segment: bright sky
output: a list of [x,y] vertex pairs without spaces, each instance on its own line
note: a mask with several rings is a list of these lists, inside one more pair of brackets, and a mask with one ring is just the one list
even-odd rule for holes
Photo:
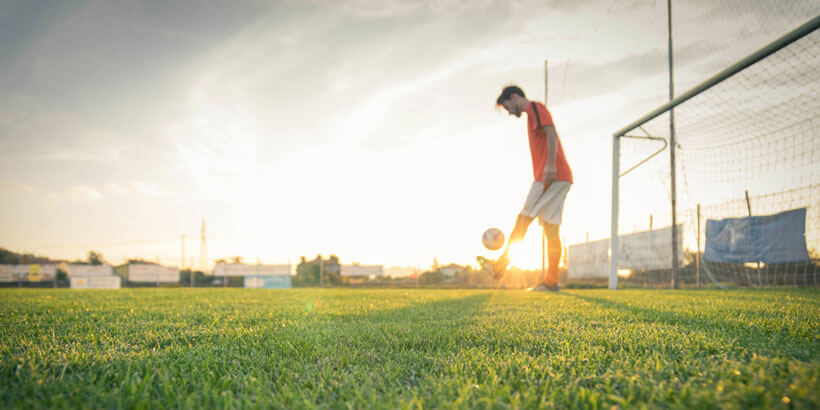
[[[90,248],[101,252],[113,264],[135,256],[177,266],[181,257],[181,236],[186,235],[186,266],[193,256],[198,266],[200,223],[206,219],[209,260],[237,255],[267,263],[297,263],[300,256],[337,254],[343,262],[426,267],[433,262],[471,264],[484,251],[480,239],[485,228],[498,227],[509,234],[532,178],[524,121],[493,108],[502,86],[516,83],[533,99],[544,100],[544,59],[549,60],[549,105],[576,181],[566,202],[562,235],[568,244],[609,236],[612,133],[668,100],[666,1],[391,1],[387,0],[319,1],[30,2],[10,0],[0,7],[0,247],[66,259],[84,258]],[[759,29],[747,22],[772,14],[766,1],[720,3],[692,0],[674,2],[681,21],[676,90],[682,91],[804,21],[799,12]],[[541,267],[540,240],[534,224],[516,262],[521,267]],[[806,1],[805,14],[810,17],[817,7]]]

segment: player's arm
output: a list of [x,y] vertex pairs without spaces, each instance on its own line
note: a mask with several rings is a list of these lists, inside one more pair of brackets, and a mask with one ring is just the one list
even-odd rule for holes
[[557,178],[557,153],[558,137],[554,125],[544,125],[542,128],[546,137],[547,159],[543,172],[545,188],[554,180]]

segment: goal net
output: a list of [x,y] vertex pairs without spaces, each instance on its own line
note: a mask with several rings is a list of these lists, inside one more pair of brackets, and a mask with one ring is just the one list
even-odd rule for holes
[[[612,203],[617,215],[618,249],[613,253],[617,259],[618,286],[667,287],[672,286],[672,185],[670,157],[670,122],[674,120],[676,217],[678,229],[678,283],[681,287],[738,285],[743,286],[816,286],[820,278],[820,103],[820,17],[811,2],[795,2],[795,7],[772,1],[770,14],[781,26],[786,21],[799,21],[746,53],[712,71],[716,59],[703,58],[710,53],[722,53],[705,45],[695,52],[684,50],[682,60],[675,60],[676,75],[679,65],[710,73],[684,88],[676,84],[676,99],[688,97],[677,105],[669,103],[663,112],[616,133],[618,150],[613,155],[618,164],[617,199]],[[675,39],[703,31],[683,26],[672,33]],[[727,2],[727,16],[735,6],[738,18],[743,18],[743,2]]]

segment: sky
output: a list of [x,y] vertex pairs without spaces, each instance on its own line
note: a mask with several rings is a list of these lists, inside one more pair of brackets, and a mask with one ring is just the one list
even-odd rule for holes
[[[71,1],[1,1],[0,7],[0,248],[77,260],[93,249],[115,264],[133,256],[172,265],[190,265],[199,266],[201,223],[206,222],[208,261],[240,255],[247,261],[296,264],[301,256],[338,255],[342,262],[425,268],[434,262],[473,264],[477,255],[495,256],[481,246],[481,232],[493,226],[509,232],[533,178],[524,122],[494,107],[501,88],[516,83],[534,100],[544,101],[545,59],[549,75],[548,104],[576,181],[566,201],[561,234],[567,244],[609,237],[612,133],[668,100],[666,2],[617,0],[495,1]],[[783,11],[765,1],[675,1],[676,90],[684,90],[817,14],[818,5],[810,0]],[[525,268],[541,267],[540,240],[534,223],[514,263]]]

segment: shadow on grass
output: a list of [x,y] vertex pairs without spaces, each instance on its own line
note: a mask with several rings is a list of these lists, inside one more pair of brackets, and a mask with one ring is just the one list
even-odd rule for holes
[[[368,310],[346,314],[320,314],[305,315],[283,327],[276,316],[267,323],[257,318],[195,329],[185,334],[175,333],[161,324],[155,330],[150,322],[123,337],[116,337],[97,354],[96,347],[73,345],[87,352],[69,363],[59,359],[62,353],[52,352],[22,367],[8,356],[0,365],[1,402],[13,408],[25,403],[35,407],[89,406],[112,407],[236,407],[230,399],[253,400],[289,407],[298,407],[344,403],[362,399],[359,394],[385,389],[396,396],[419,385],[424,378],[442,372],[449,364],[448,359],[463,343],[474,320],[490,297],[486,292],[462,297],[440,299],[387,310]],[[122,353],[116,343],[141,347],[127,355]]]
[[[690,332],[698,332],[707,335],[711,338],[730,343],[736,343],[754,353],[767,356],[783,356],[805,361],[815,358],[820,354],[820,346],[816,342],[816,336],[796,334],[787,328],[775,329],[768,327],[761,327],[751,323],[732,320],[727,317],[722,318],[711,314],[715,312],[690,313],[656,309],[631,305],[603,298],[567,293],[567,295],[614,311],[628,313],[636,320],[644,323],[669,325]],[[723,312],[727,315],[737,314],[738,310],[733,309]],[[697,305],[693,307],[694,311],[698,309]]]

